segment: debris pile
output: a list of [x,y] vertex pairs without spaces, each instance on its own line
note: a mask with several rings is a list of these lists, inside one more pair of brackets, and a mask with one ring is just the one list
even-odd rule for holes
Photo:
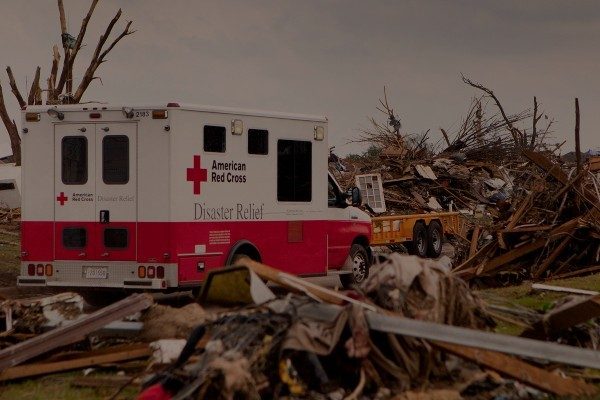
[[[0,339],[0,382],[90,367],[113,371],[127,371],[127,375],[106,375],[82,377],[73,381],[76,386],[109,387],[113,396],[129,385],[140,386],[139,399],[159,398],[192,399],[276,398],[351,399],[413,399],[426,394],[432,398],[542,398],[548,393],[559,396],[591,395],[598,389],[578,377],[583,368],[600,368],[596,351],[537,340],[549,338],[545,333],[532,339],[493,334],[494,321],[488,307],[462,280],[451,273],[449,259],[431,260],[393,253],[372,268],[370,276],[354,291],[340,292],[317,285],[245,258],[236,267],[210,272],[199,299],[204,304],[191,303],[179,308],[154,304],[147,295],[137,294],[86,315],[78,295],[66,293],[43,299],[4,302],[3,308],[13,319]],[[564,308],[586,310],[596,301],[596,296],[552,311],[542,325],[557,332],[580,325],[583,319],[564,322]],[[279,284],[276,296],[258,277]],[[541,333],[532,321],[529,331]],[[587,346],[593,342],[581,341],[575,344]]]
[[[373,128],[364,132],[358,140],[376,144],[361,156],[351,156],[330,163],[330,170],[343,186],[359,186],[367,203],[365,207],[375,216],[459,211],[469,226],[468,233],[452,232],[451,240],[456,252],[454,272],[466,280],[474,279],[487,285],[527,279],[539,280],[551,277],[568,277],[600,270],[600,184],[597,173],[598,158],[590,156],[585,164],[578,155],[575,163],[567,163],[556,154],[561,145],[552,146],[546,143],[552,119],[543,130],[536,126],[543,116],[538,112],[536,99],[533,115],[528,110],[514,115],[507,115],[492,91],[465,78],[465,82],[485,92],[487,96],[474,99],[463,122],[455,132],[449,133],[441,129],[444,138],[443,146],[429,145],[428,132],[420,136],[401,133],[399,119],[384,99],[379,109],[387,115],[387,124],[372,120]],[[490,115],[488,104],[491,98],[496,104],[499,113]],[[517,127],[530,118],[533,122],[532,131]]]

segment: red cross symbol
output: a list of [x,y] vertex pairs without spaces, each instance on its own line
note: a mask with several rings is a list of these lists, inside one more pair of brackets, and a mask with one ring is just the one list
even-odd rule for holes
[[193,182],[193,188],[194,194],[200,195],[200,190],[201,182],[207,181],[207,170],[202,168],[201,167],[201,157],[198,155],[194,155],[194,164],[193,168],[187,168],[187,181]]
[[66,196],[65,196],[64,192],[61,192],[59,196],[55,199],[60,203],[61,206],[65,205],[63,204],[68,201],[68,197]]

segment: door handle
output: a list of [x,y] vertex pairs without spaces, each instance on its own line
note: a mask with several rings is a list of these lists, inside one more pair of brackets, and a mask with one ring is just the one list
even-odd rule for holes
[[110,211],[108,210],[101,210],[99,214],[99,222],[101,223],[105,223],[105,224],[110,222]]
[[79,257],[85,257],[86,256],[86,252],[81,252],[80,254],[79,252]]
[[108,257],[109,255],[109,253],[107,252],[105,252],[101,254],[101,257]]

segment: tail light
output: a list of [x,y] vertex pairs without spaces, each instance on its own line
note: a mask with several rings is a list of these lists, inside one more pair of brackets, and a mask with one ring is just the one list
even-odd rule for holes
[[36,268],[36,273],[39,277],[40,276],[44,275],[44,265],[42,264],[38,264]]
[[141,278],[145,278],[146,276],[146,270],[145,266],[139,266],[138,269],[138,277]]
[[52,276],[53,274],[53,266],[50,264],[46,264],[45,269],[45,275],[48,276]]
[[164,267],[162,266],[158,266],[156,269],[156,277],[160,279],[163,279],[164,277]]
[[30,276],[34,276],[36,271],[36,268],[34,264],[28,264],[27,271],[28,275]]
[[155,267],[153,266],[148,266],[147,269],[147,277],[150,278],[154,278],[155,276]]

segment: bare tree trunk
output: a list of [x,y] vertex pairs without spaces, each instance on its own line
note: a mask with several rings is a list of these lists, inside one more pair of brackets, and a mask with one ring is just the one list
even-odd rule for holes
[[575,131],[575,148],[576,154],[577,172],[580,173],[582,165],[581,160],[580,136],[580,116],[579,103],[578,98],[575,98],[575,112],[576,116]]
[[20,107],[22,108],[26,106],[26,103],[21,94],[18,88],[11,69],[10,66],[7,66],[6,69],[9,79],[9,83],[11,87],[12,91],[18,102]]
[[3,90],[0,84],[0,116],[7,130],[11,144],[11,146],[16,167],[21,165],[21,141],[16,124],[13,119],[11,120],[6,109],[5,103],[3,95]]
[[30,91],[28,98],[28,105],[34,105],[32,104],[38,105],[42,104],[41,100],[41,96],[40,77],[41,70],[39,65],[36,70],[35,76],[31,86]]
[[[109,23],[104,34],[100,36],[96,49],[83,78],[74,94],[73,70],[75,59],[82,46],[89,22],[99,0],[92,0],[88,12],[82,21],[77,38],[73,38],[67,31],[67,22],[63,0],[57,0],[61,33],[61,40],[64,53],[64,57],[60,75],[59,70],[61,56],[57,45],[53,45],[52,62],[49,76],[46,81],[47,87],[46,104],[79,103],[84,93],[94,79],[101,79],[94,75],[99,66],[104,62],[107,55],[122,38],[134,33],[130,28],[133,22],[129,21],[122,33],[115,38],[104,51],[104,46],[109,38],[111,32],[122,13],[121,8]],[[38,66],[26,100],[22,95],[18,88],[17,84],[10,67],[6,68],[11,89],[22,110],[28,105],[36,105],[43,104],[40,82],[41,68]],[[21,157],[20,146],[20,139],[15,122],[11,120],[7,112],[0,86],[0,112],[2,119],[10,138],[15,159],[19,166]]]

